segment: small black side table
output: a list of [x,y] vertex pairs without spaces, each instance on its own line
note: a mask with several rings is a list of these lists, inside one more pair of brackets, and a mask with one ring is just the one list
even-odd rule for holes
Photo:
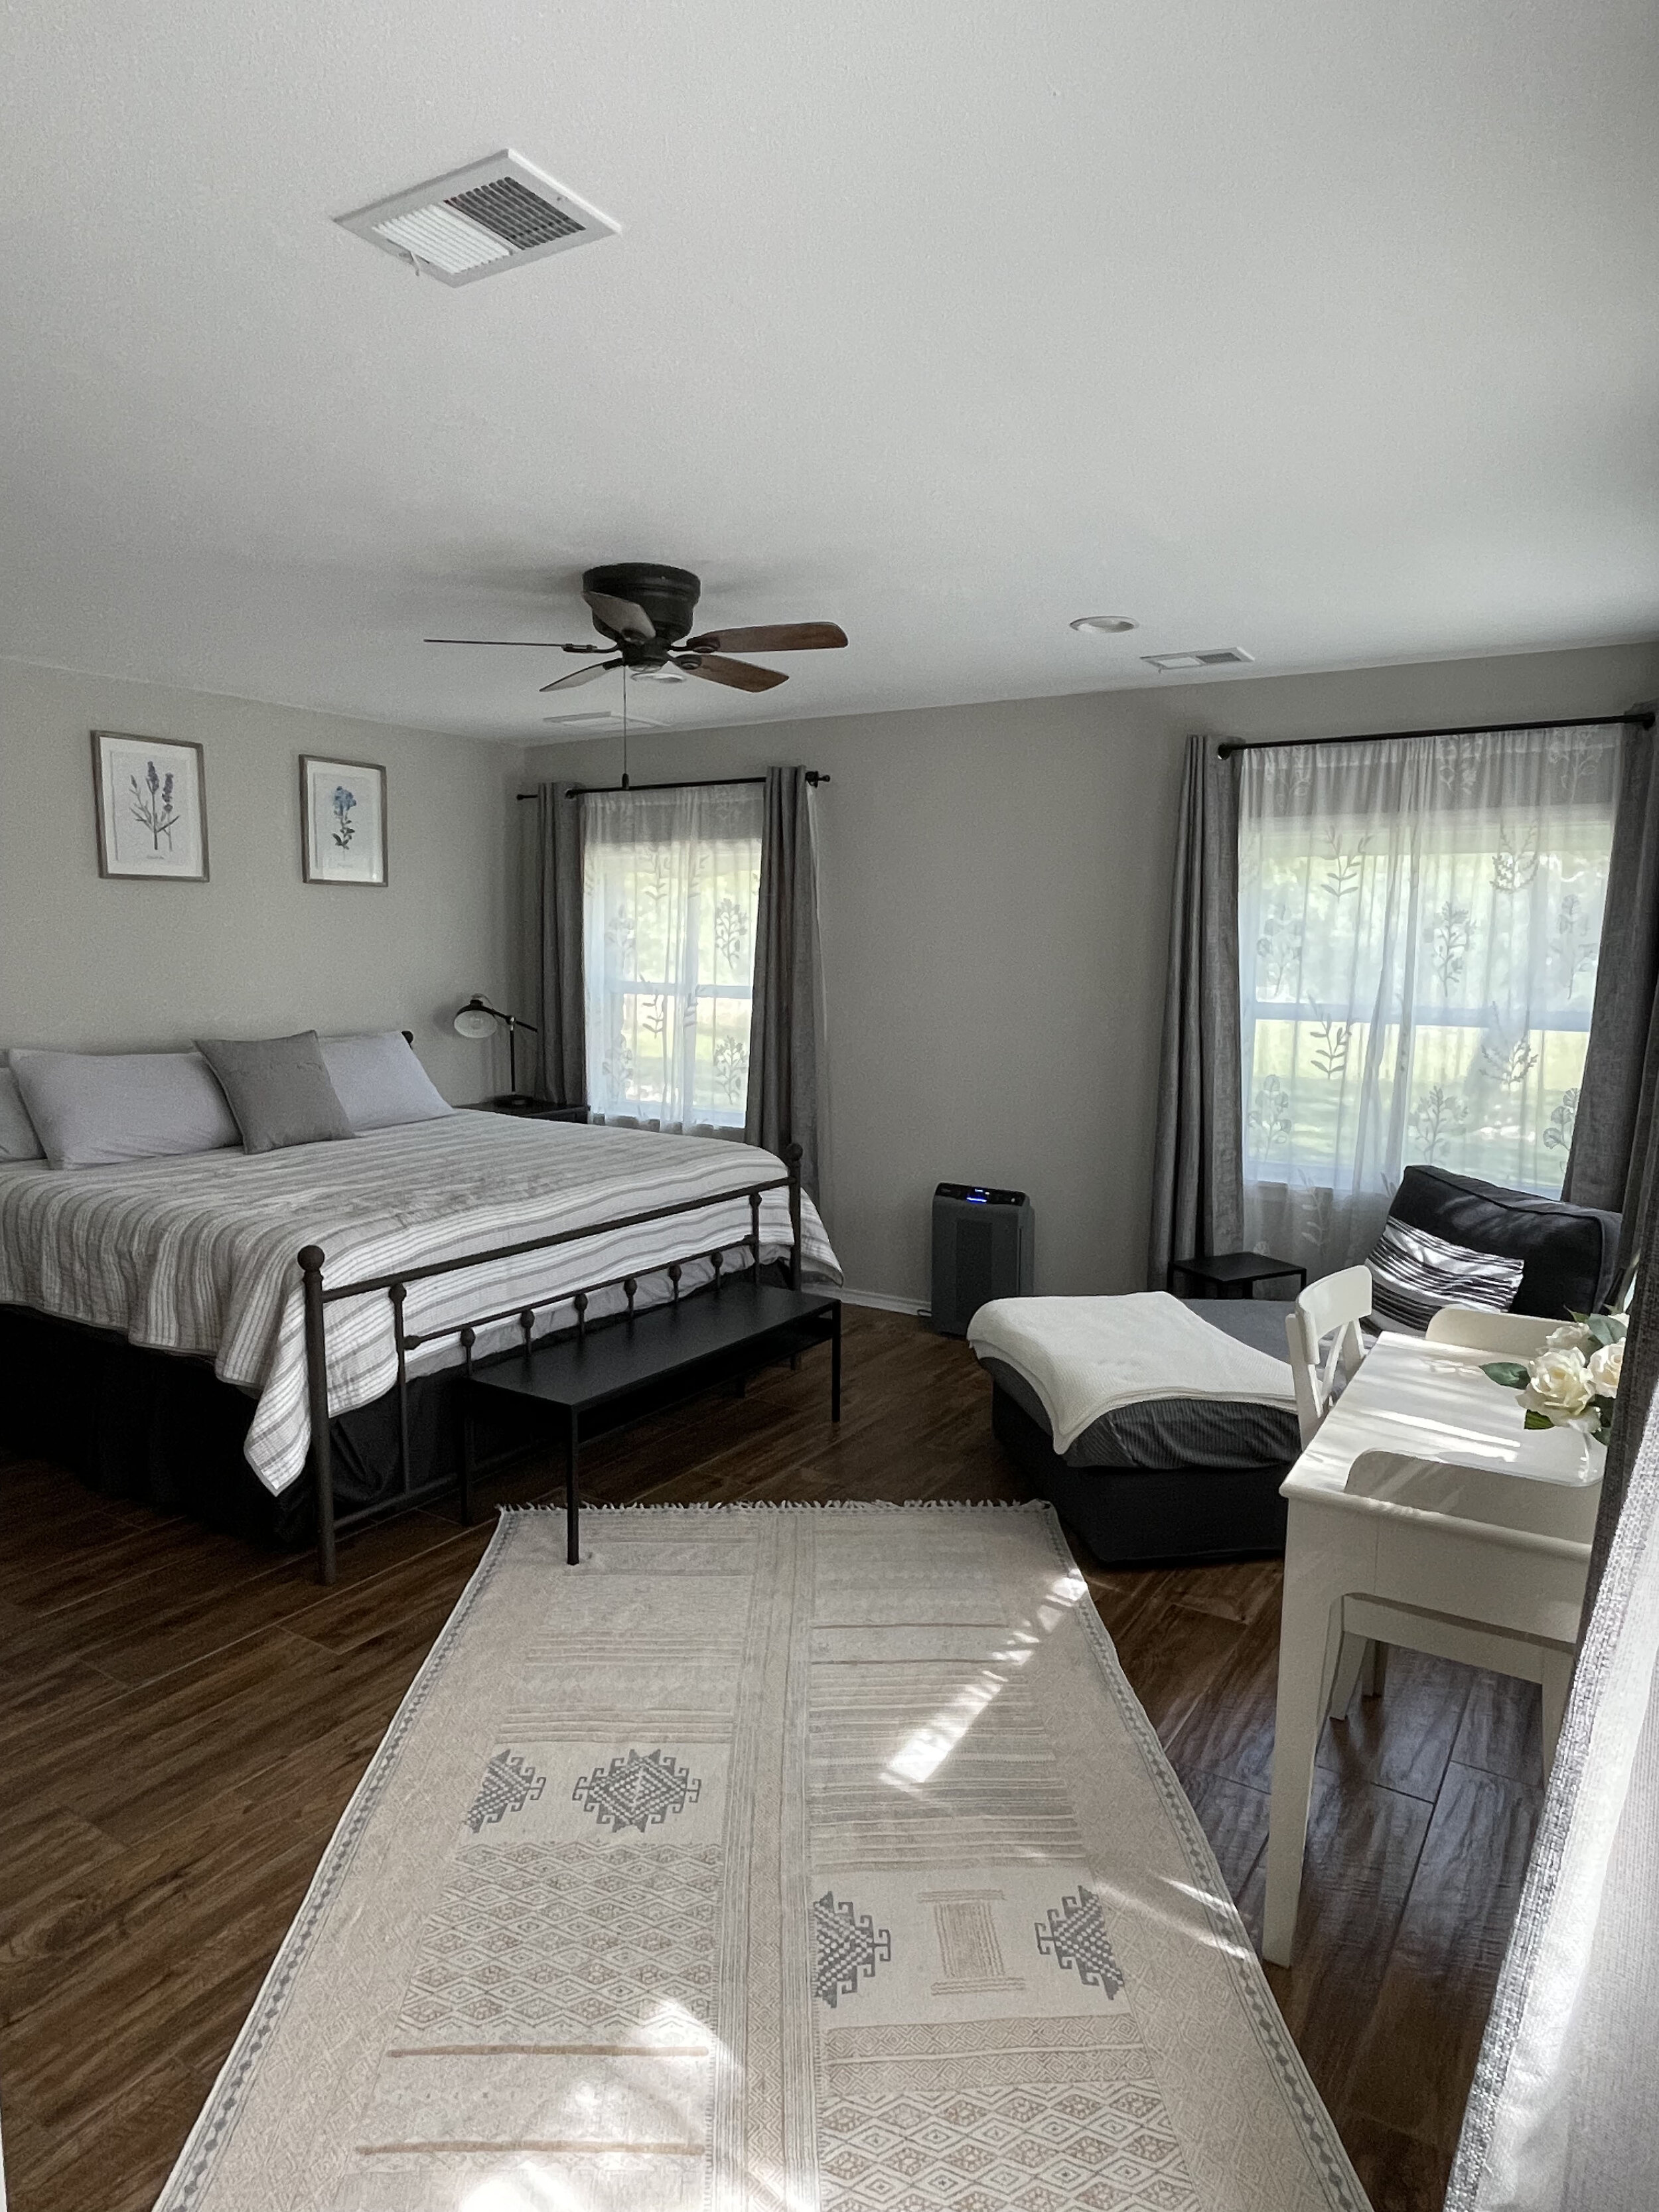
[[1298,1292],[1307,1286],[1307,1271],[1304,1267],[1249,1251],[1200,1256],[1170,1264],[1170,1288],[1179,1295],[1179,1278],[1185,1277],[1205,1287],[1194,1293],[1200,1297],[1247,1298],[1254,1297],[1254,1286],[1258,1281],[1295,1276]]
[[521,1118],[538,1119],[568,1122],[586,1123],[590,1117],[590,1108],[585,1104],[562,1104],[532,1098],[496,1097],[478,1102],[481,1109]]

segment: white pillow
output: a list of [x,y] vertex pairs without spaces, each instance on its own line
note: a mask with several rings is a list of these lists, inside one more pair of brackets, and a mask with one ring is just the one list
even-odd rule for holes
[[52,1168],[76,1168],[141,1159],[197,1154],[240,1144],[240,1131],[222,1091],[201,1054],[195,1052],[155,1054],[88,1054],[14,1049],[9,1058],[27,1115]]
[[43,1158],[43,1150],[37,1133],[25,1108],[15,1073],[0,1060],[0,1161],[24,1161]]
[[319,1042],[326,1070],[354,1133],[359,1133],[447,1116],[455,1110],[438,1092],[402,1032],[397,1031],[321,1038]]

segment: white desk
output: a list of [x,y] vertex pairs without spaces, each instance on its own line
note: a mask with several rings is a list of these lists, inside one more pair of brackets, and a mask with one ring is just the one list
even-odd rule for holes
[[1515,1395],[1493,1385],[1480,1369],[1494,1353],[1387,1334],[1378,1341],[1282,1485],[1288,1516],[1263,1940],[1266,1958],[1290,1964],[1316,1755],[1344,1634],[1374,1638],[1539,1681],[1544,1692],[1546,1759],[1552,1754],[1571,1672],[1600,1491],[1601,1451],[1573,1430],[1526,1431]]

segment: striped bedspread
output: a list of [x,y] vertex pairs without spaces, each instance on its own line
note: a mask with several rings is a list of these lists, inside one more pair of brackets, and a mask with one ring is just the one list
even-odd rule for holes
[[[784,1173],[774,1155],[730,1141],[468,1113],[357,1138],[250,1157],[234,1152],[57,1173],[40,1164],[0,1164],[0,1302],[118,1332],[141,1346],[210,1358],[220,1378],[258,1395],[245,1455],[265,1487],[279,1494],[303,1471],[309,1439],[298,1249],[314,1243],[325,1252],[325,1285],[380,1275],[699,1197],[733,1194],[707,1208],[410,1285],[404,1328],[416,1335],[630,1272],[640,1278],[641,1304],[670,1294],[663,1270],[672,1259],[720,1249],[737,1259],[749,1229],[748,1185]],[[394,1385],[396,1360],[390,1301],[380,1294],[327,1307],[329,1407],[334,1415],[372,1401]],[[803,1200],[803,1261],[807,1276],[839,1281],[840,1269],[814,1207]],[[786,1259],[791,1248],[787,1191],[763,1200],[763,1258]],[[411,1355],[410,1372],[453,1363],[459,1356],[453,1339]],[[571,1323],[568,1306],[538,1316],[538,1334]],[[478,1340],[480,1354],[514,1338],[512,1322]],[[685,1273],[683,1287],[694,1288],[713,1273],[706,1258]],[[620,1291],[589,1308],[594,1317],[623,1304]]]

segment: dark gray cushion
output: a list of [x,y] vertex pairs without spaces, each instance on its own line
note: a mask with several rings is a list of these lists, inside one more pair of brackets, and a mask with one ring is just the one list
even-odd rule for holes
[[1480,1252],[1522,1261],[1524,1272],[1510,1310],[1517,1313],[1561,1320],[1572,1312],[1594,1311],[1603,1304],[1612,1288],[1620,1232],[1620,1216],[1503,1188],[1437,1168],[1414,1164],[1407,1167],[1389,1208],[1389,1218]]
[[329,1076],[314,1030],[283,1038],[257,1040],[198,1040],[198,1047],[221,1084],[248,1153],[352,1137],[355,1133]]

